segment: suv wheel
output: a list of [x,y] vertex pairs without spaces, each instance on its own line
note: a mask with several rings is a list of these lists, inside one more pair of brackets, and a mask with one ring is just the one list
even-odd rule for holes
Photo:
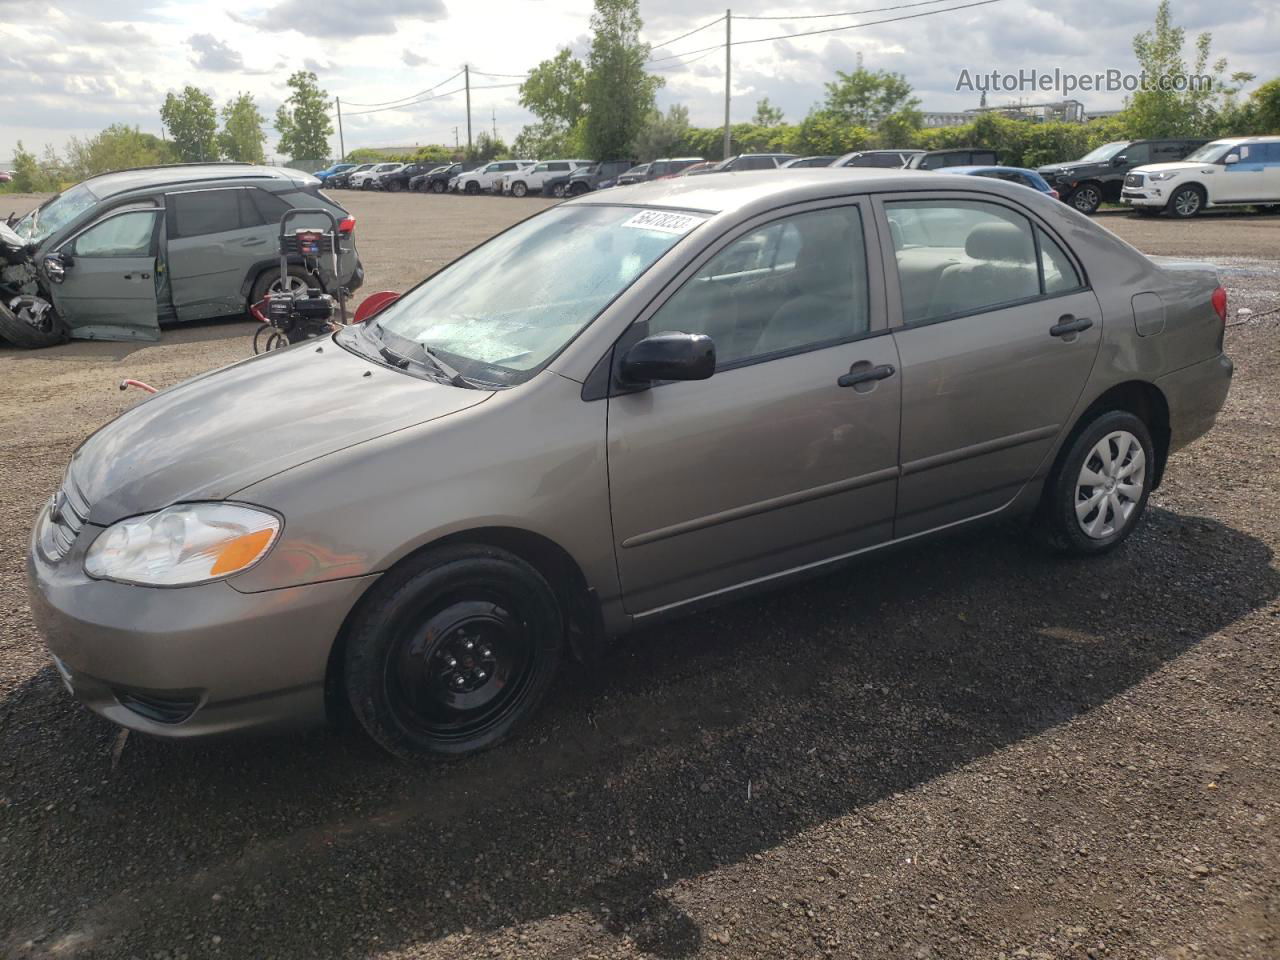
[[385,189],[389,192],[399,192],[402,188],[402,183],[398,180],[390,180],[386,185]]
[[1100,187],[1095,184],[1087,183],[1079,186],[1068,196],[1068,203],[1076,210],[1087,215],[1091,215],[1096,212],[1102,201],[1102,192]]
[[1080,554],[1099,554],[1114,548],[1131,534],[1145,508],[1155,474],[1156,454],[1150,433],[1144,421],[1127,410],[1111,410],[1096,418],[1076,434],[1054,475],[1048,481],[1041,507],[1040,523],[1046,542],[1060,550]]
[[390,752],[407,759],[462,755],[496,745],[535,710],[548,690],[561,656],[564,627],[557,601],[547,581],[528,563],[502,549],[478,545],[456,545],[430,551],[383,576],[353,621],[344,656],[344,682],[348,699],[359,722],[375,741]]
[[580,196],[589,192],[589,188],[585,184],[577,183],[571,186],[568,192],[569,196]]
[[517,181],[511,185],[511,194],[518,198],[522,198],[526,196],[528,191],[526,184],[522,181]]
[[464,189],[466,194],[471,195],[475,195],[480,193],[480,188],[477,181],[472,180],[467,182]]
[[261,273],[251,289],[249,305],[260,303],[269,293],[288,292],[300,292],[317,285],[316,278],[310,274],[302,266],[290,265],[283,284],[278,267],[271,267]]
[[1167,209],[1170,215],[1179,218],[1190,218],[1200,212],[1204,205],[1205,197],[1203,189],[1197,185],[1187,185],[1176,190],[1168,202]]
[[443,194],[447,188],[447,183],[442,180],[437,180],[432,183],[431,190],[437,194]]

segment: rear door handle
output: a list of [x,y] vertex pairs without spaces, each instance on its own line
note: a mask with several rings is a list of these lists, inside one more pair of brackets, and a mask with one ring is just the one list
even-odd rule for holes
[[883,380],[893,376],[896,372],[896,368],[888,363],[850,372],[839,377],[836,384],[841,387],[851,387],[864,383]]
[[250,239],[243,241],[241,245],[245,247],[257,246],[264,245],[267,241],[261,238],[256,238],[254,239]]
[[150,273],[142,272],[137,274],[129,273],[123,275],[123,278],[127,280],[134,280],[135,278],[143,280],[147,280],[151,278]]
[[1093,324],[1090,318],[1076,318],[1069,314],[1060,317],[1058,323],[1051,327],[1050,334],[1055,337],[1062,337],[1089,329]]

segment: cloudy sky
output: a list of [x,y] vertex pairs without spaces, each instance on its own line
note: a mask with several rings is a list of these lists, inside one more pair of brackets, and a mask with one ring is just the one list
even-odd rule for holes
[[[584,54],[588,40],[590,0],[269,0],[0,0],[0,161],[8,160],[18,139],[37,150],[121,121],[160,134],[159,107],[167,91],[194,82],[222,103],[239,91],[253,92],[269,118],[284,95],[284,79],[302,66],[317,72],[324,90],[343,99],[346,147],[453,142],[456,125],[464,142],[466,115],[461,94],[407,108],[365,113],[359,104],[380,104],[431,88],[444,95],[460,83],[438,84],[469,62],[474,71],[472,105],[474,130],[493,128],[509,142],[529,118],[516,102],[515,75],[566,46]],[[966,4],[974,0],[791,0],[729,0],[734,10],[733,40],[747,40],[859,23],[867,26],[812,36],[734,47],[733,120],[749,120],[757,100],[766,96],[793,121],[802,118],[837,69],[852,69],[860,52],[866,66],[904,72],[927,109],[960,109],[976,105],[976,94],[955,90],[960,71],[1037,69],[1088,72],[1133,68],[1131,37],[1152,22],[1156,0],[1006,0],[940,15],[881,24],[868,22]],[[1213,31],[1215,54],[1229,57],[1231,70],[1250,70],[1265,79],[1276,74],[1275,38],[1280,36],[1280,4],[1272,0],[1173,0],[1174,18],[1191,32]],[[694,51],[723,41],[723,23],[673,43],[666,42],[723,14],[726,0],[640,0],[646,37],[654,46],[653,58]],[[718,125],[723,115],[723,50],[651,65],[666,81],[659,104],[685,103],[695,124]],[[1124,94],[1082,94],[1088,108],[1119,107]],[[802,15],[899,6],[907,9],[805,20]],[[1056,98],[1027,94],[1028,101]]]

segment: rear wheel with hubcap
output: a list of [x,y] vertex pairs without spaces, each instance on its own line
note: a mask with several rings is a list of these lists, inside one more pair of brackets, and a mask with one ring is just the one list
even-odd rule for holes
[[528,188],[523,181],[517,181],[511,185],[511,194],[518,198],[522,198],[526,196]]
[[442,180],[437,180],[432,183],[431,188],[434,193],[439,194],[446,192],[447,186],[446,182]]
[[538,706],[548,690],[559,661],[563,644],[563,625],[557,601],[545,579],[531,566],[506,550],[480,545],[454,545],[425,553],[383,577],[354,621],[346,648],[344,683],[353,711],[369,735],[388,751],[405,758],[422,759],[435,755],[457,756],[484,749],[501,741]]
[[301,266],[289,266],[285,277],[282,281],[278,268],[269,268],[258,277],[251,290],[249,305],[260,303],[268,294],[283,292],[295,293],[303,292],[310,287],[318,286],[316,279]]
[[1090,215],[1096,212],[1102,201],[1102,190],[1095,184],[1087,183],[1079,186],[1069,195],[1068,202],[1073,208],[1086,215]]
[[1167,206],[1168,212],[1173,216],[1180,218],[1190,218],[1200,212],[1204,204],[1205,198],[1203,189],[1195,185],[1189,185],[1178,189],[1171,197]]
[[1076,434],[1058,468],[1046,486],[1040,519],[1047,541],[1056,548],[1080,554],[1099,554],[1115,547],[1131,533],[1144,509],[1155,477],[1155,448],[1145,422],[1129,411],[1115,410],[1102,414]]

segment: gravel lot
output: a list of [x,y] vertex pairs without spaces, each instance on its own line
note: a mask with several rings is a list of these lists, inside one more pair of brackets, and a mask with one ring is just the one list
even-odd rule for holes
[[[595,668],[571,667],[531,732],[497,752],[424,770],[391,762],[354,731],[193,744],[126,739],[64,694],[27,613],[22,570],[29,525],[80,439],[138,398],[115,390],[123,375],[166,385],[248,353],[251,324],[217,323],[171,331],[155,346],[81,342],[30,354],[0,348],[0,910],[0,957],[240,958],[475,957],[1274,958],[1280,955],[1280,575],[1273,554],[1280,542],[1280,314],[1229,329],[1237,380],[1215,432],[1174,458],[1141,528],[1122,549],[1098,561],[1065,561],[1041,554],[1010,528],[984,531],[876,558],[839,575],[634,635]],[[546,201],[347,194],[370,279],[363,292],[405,288],[430,269]],[[1101,222],[1150,253],[1209,258],[1222,265],[1233,309],[1280,307],[1280,217],[1226,216],[1181,223],[1104,213]]]

